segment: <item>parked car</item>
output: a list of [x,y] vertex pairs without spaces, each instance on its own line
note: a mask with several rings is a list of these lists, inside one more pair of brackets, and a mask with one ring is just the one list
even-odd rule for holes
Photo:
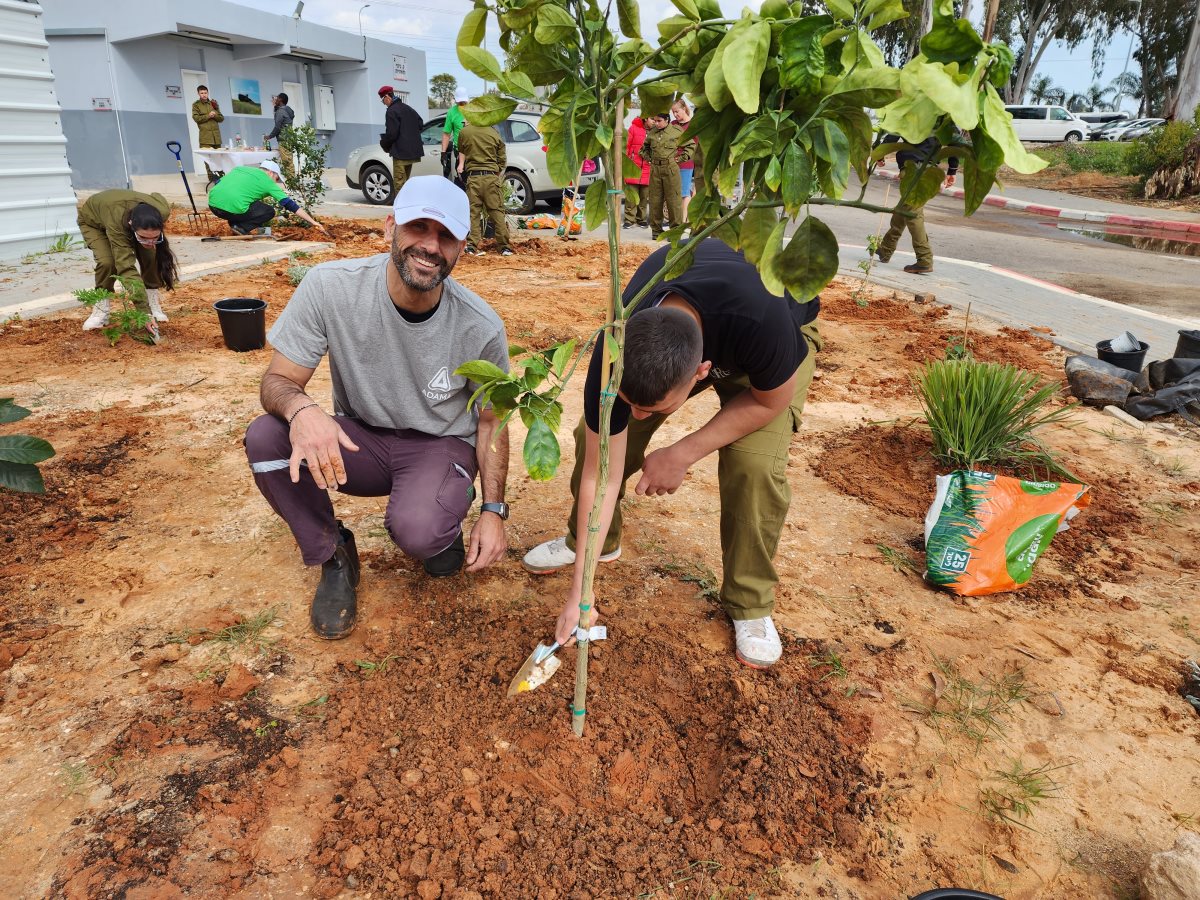
[[[516,113],[496,126],[505,141],[508,165],[503,177],[507,186],[508,212],[520,215],[531,213],[537,200],[558,201],[562,194],[562,188],[554,184],[549,176],[544,143],[536,128],[539,116],[527,113]],[[351,151],[346,166],[346,181],[349,187],[361,191],[369,203],[383,205],[393,200],[392,159],[376,143]],[[426,154],[413,168],[411,175],[442,175],[440,153],[445,116],[439,116],[426,122],[420,135]],[[585,187],[601,175],[598,164],[594,171],[580,178],[580,188]]]
[[1164,118],[1143,118],[1133,120],[1118,127],[1105,130],[1102,139],[1109,141],[1125,141],[1144,136],[1154,128],[1164,123]]
[[1083,140],[1089,131],[1088,124],[1061,106],[1011,105],[1004,108],[1012,115],[1014,130],[1019,140],[1026,141],[1064,141],[1073,142]]
[[1126,118],[1107,122],[1097,126],[1089,133],[1088,140],[1093,141],[1097,141],[1106,140],[1108,134],[1116,129],[1123,129],[1128,127],[1136,120]]
[[1076,113],[1077,117],[1088,124],[1090,131],[1089,137],[1105,125],[1114,122],[1127,121],[1131,118],[1130,114],[1122,111],[1094,111],[1090,112]]

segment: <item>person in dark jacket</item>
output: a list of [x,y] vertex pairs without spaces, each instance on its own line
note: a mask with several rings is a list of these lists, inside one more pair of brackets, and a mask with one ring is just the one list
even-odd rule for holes
[[[927,274],[933,271],[933,256],[925,226],[923,208],[901,203],[892,215],[889,228],[881,240],[876,252],[879,262],[888,263],[905,228],[910,232],[916,262],[904,267],[904,271],[914,274]],[[937,168],[935,157],[942,146],[935,136],[930,136],[919,144],[896,152],[897,165],[902,172],[908,163],[918,167],[927,162]],[[958,165],[957,157],[949,157],[948,162],[948,173],[942,186],[948,188],[954,184]],[[882,139],[883,143],[903,142],[903,138],[895,134],[887,134]]]
[[419,114],[395,95],[392,85],[383,85],[377,93],[387,109],[385,119],[385,132],[381,135],[380,147],[393,158],[393,196],[397,195],[409,176],[412,166],[423,157],[421,134],[423,123]]
[[288,104],[288,95],[282,92],[273,97],[274,117],[273,131],[264,136],[264,143],[269,146],[269,141],[273,139],[280,140],[279,150],[281,166],[284,173],[290,175],[293,171],[293,160],[291,150],[282,145],[281,137],[293,124],[295,115],[292,109]]

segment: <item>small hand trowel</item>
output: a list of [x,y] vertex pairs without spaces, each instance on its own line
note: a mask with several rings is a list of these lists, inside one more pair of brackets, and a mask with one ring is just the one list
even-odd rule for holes
[[549,680],[561,665],[561,661],[553,654],[561,647],[557,641],[549,645],[540,642],[520,668],[510,683],[506,696],[510,698],[519,693],[535,689]]

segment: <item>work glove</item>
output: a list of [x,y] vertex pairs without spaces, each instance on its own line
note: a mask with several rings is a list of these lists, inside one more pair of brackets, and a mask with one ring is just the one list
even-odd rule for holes
[[449,178],[453,178],[452,171],[452,151],[448,149],[441,152],[440,159],[444,177]]

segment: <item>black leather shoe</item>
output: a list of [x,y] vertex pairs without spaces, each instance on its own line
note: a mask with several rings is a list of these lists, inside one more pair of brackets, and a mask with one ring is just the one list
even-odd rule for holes
[[333,555],[322,567],[322,574],[311,606],[310,622],[317,635],[329,641],[346,637],[355,627],[357,615],[356,587],[358,580],[358,563],[352,535],[347,529],[342,529],[339,522],[339,533],[350,534],[349,540],[341,539]]
[[425,560],[423,564],[426,573],[432,577],[447,577],[457,574],[462,568],[465,558],[465,546],[461,530],[453,543],[447,548],[439,553]]
[[342,525],[341,520],[337,520],[337,527],[339,535],[339,542],[346,546],[348,558],[352,566],[352,583],[355,588],[359,582],[361,569],[357,552],[355,539],[352,531]]

